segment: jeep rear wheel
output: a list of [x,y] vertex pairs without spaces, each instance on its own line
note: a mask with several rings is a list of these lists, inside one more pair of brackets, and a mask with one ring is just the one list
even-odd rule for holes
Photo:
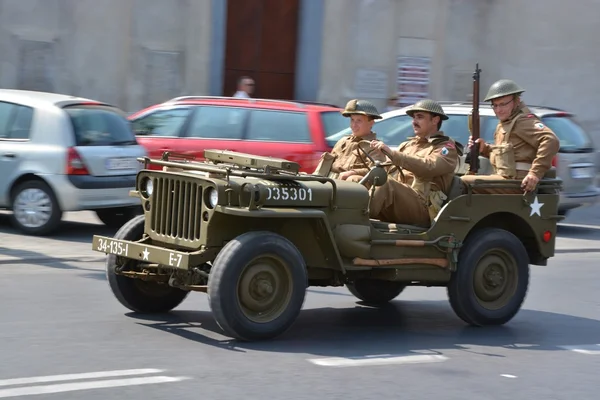
[[348,289],[354,296],[368,304],[380,305],[387,303],[395,298],[405,289],[406,285],[400,282],[368,279],[360,279],[351,283],[347,283],[346,285]]
[[[113,254],[109,254],[106,261],[106,274],[109,285],[114,295],[121,304],[127,308],[135,312],[146,313],[160,313],[169,311],[176,307],[188,296],[189,292],[160,283],[132,278],[117,274],[115,268],[125,266],[126,269],[135,268],[139,262],[135,260],[122,258]],[[123,225],[115,235],[116,239],[135,241],[141,239],[144,231],[144,215],[139,215]]]
[[519,311],[526,297],[529,281],[529,260],[527,252],[521,241],[513,234],[504,230],[492,228],[487,228],[470,234],[459,254],[457,271],[453,273],[448,288],[448,294],[450,303],[457,316],[469,324],[477,326],[494,325],[501,325],[511,320]]
[[295,321],[303,305],[307,284],[307,273],[303,257],[295,246],[286,238],[270,232],[249,232],[239,236],[225,245],[214,261],[209,275],[208,290],[209,302],[216,321],[226,334],[237,339],[247,341],[269,339],[280,335],[289,329]]

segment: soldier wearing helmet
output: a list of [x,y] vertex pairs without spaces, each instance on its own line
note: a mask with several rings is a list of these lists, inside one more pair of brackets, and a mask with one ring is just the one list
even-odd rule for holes
[[[521,100],[520,96],[525,90],[511,80],[501,79],[491,85],[484,101],[490,101],[499,122],[494,133],[494,144],[485,143],[480,137],[477,141],[480,155],[489,158],[495,172],[491,176],[471,175],[463,175],[463,182],[470,183],[477,179],[493,180],[506,179],[517,179],[522,180],[521,191],[508,188],[474,188],[473,193],[520,193],[534,190],[540,180],[551,167],[553,157],[557,154],[560,145],[559,140],[552,130],[543,124],[528,108]],[[468,147],[474,145],[470,137]]]
[[376,188],[371,200],[370,217],[384,221],[428,227],[441,208],[449,192],[456,167],[462,154],[462,145],[444,135],[441,130],[442,122],[448,119],[440,104],[430,99],[424,99],[413,105],[406,113],[412,117],[415,136],[400,144],[397,150],[392,150],[381,141],[372,141],[371,146],[382,151],[400,171],[389,178],[385,184]]
[[345,109],[341,112],[343,116],[350,118],[351,135],[344,137],[337,142],[330,153],[326,151],[322,156],[320,162],[314,174],[327,176],[343,180],[347,180],[357,182],[373,167],[373,162],[357,147],[361,146],[374,160],[385,161],[385,156],[375,149],[370,148],[370,141],[376,139],[376,135],[372,130],[375,120],[381,118],[376,107],[370,101],[354,99],[349,101],[346,105]]

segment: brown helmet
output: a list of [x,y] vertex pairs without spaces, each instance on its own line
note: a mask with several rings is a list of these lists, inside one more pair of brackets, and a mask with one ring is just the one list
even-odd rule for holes
[[406,111],[406,115],[407,114],[412,117],[415,112],[419,111],[428,112],[440,116],[441,120],[447,120],[448,118],[440,104],[430,99],[424,99],[419,101]]
[[360,114],[372,117],[375,119],[380,119],[382,118],[377,109],[371,102],[364,100],[353,99],[346,104],[345,109],[341,112],[343,116],[347,117],[353,114]]

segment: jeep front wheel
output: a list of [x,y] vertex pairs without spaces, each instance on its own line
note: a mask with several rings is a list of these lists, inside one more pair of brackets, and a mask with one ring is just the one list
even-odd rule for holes
[[354,296],[368,304],[379,305],[387,303],[395,298],[405,289],[406,285],[400,282],[368,279],[359,279],[351,283],[347,283],[346,285],[348,289]]
[[[125,307],[135,312],[146,313],[160,313],[169,311],[178,306],[188,296],[189,292],[170,286],[166,284],[132,278],[117,274],[115,270],[118,266],[127,269],[135,269],[140,263],[135,260],[119,257],[113,254],[109,254],[106,261],[106,274],[109,285],[116,299]],[[144,215],[139,215],[126,223],[115,234],[116,239],[135,241],[141,239],[144,231]]]
[[502,325],[511,320],[519,311],[527,293],[529,281],[529,260],[527,252],[521,241],[513,234],[504,230],[492,228],[487,228],[470,234],[459,254],[457,270],[453,273],[447,289],[450,303],[457,316],[469,324],[477,326],[494,325]]
[[225,245],[214,261],[210,273],[208,284],[209,303],[216,321],[226,334],[237,339],[247,341],[269,339],[280,335],[289,329],[295,321],[303,305],[307,284],[307,273],[303,257],[296,247],[286,238],[270,232],[249,232],[239,236]]

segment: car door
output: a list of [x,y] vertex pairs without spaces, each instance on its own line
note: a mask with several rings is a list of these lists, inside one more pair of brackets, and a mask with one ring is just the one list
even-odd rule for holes
[[248,113],[248,109],[239,107],[216,106],[208,105],[203,105],[195,107],[189,121],[182,135],[182,140],[183,146],[182,153],[193,156],[198,160],[204,160],[204,149],[228,150],[243,152],[247,151],[242,140]]
[[591,139],[581,126],[577,123],[572,115],[567,113],[545,114],[541,119],[542,123],[549,127],[556,135],[560,142],[560,147],[556,162],[557,176],[563,180],[563,192],[570,194],[592,192],[596,191],[594,183],[596,175],[596,156],[594,147]]
[[313,141],[310,129],[307,113],[267,109],[253,109],[249,111],[248,126],[244,137],[245,141],[245,148],[248,153],[285,159],[299,164],[302,172],[314,172],[307,170],[306,161],[312,158],[316,150],[316,145]]
[[194,107],[187,105],[178,105],[169,107],[156,109],[130,120],[132,124],[132,128],[137,140],[146,150],[151,158],[160,158],[165,151],[180,153],[186,151],[185,143],[181,137],[184,128],[189,119]]
[[26,161],[32,148],[33,144],[29,142],[30,129],[33,117],[33,108],[11,103],[4,102],[0,102],[0,206],[7,206],[10,202],[10,186],[18,177],[21,165]]

